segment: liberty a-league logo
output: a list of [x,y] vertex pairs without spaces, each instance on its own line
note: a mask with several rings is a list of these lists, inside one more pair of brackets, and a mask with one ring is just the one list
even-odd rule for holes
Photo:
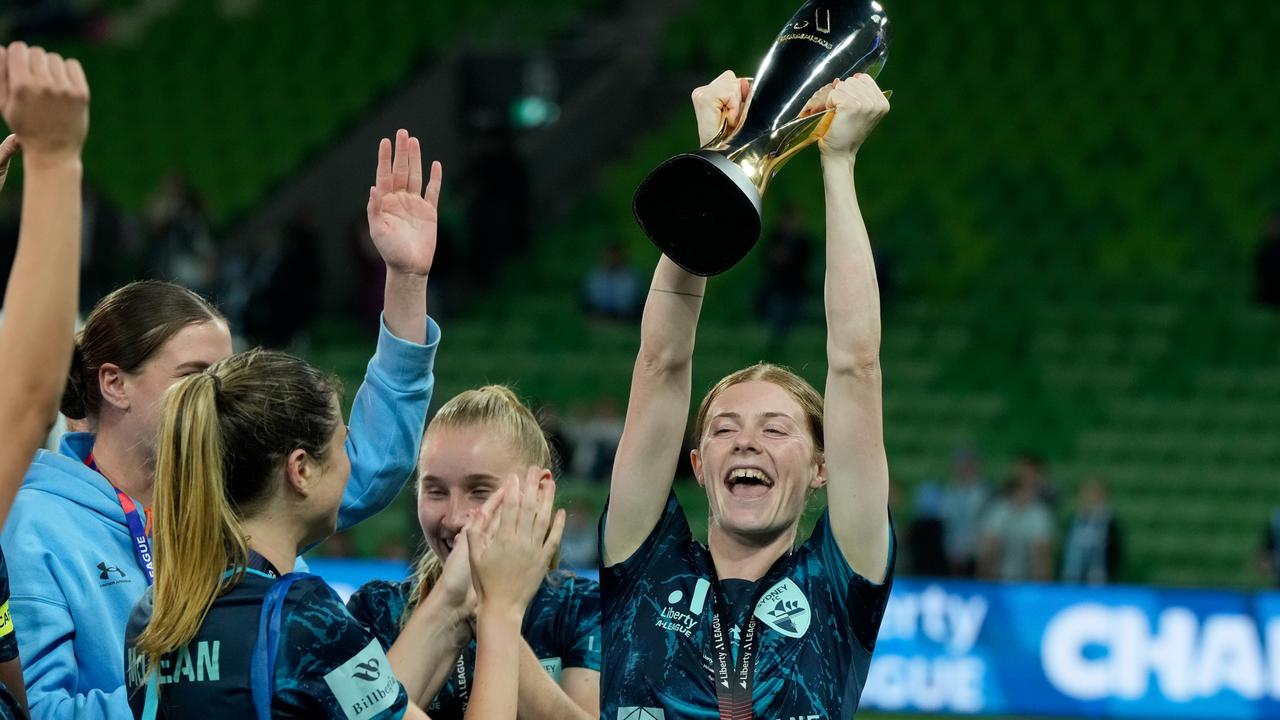
[[800,639],[810,627],[811,613],[809,602],[799,587],[790,578],[784,578],[767,591],[758,602],[754,612],[755,616],[776,631],[788,637]]

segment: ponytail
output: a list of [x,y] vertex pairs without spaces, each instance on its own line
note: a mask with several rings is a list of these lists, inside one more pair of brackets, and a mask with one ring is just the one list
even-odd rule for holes
[[85,380],[84,355],[81,345],[81,335],[77,334],[73,347],[70,367],[60,406],[60,412],[65,416],[73,420],[83,420],[88,416],[85,388]]
[[[146,656],[150,668],[157,668],[161,656],[185,645],[195,637],[216,597],[239,581],[249,553],[239,521],[226,492],[223,463],[224,441],[218,410],[221,380],[209,371],[187,377],[172,388],[164,401],[157,452],[154,515],[155,575],[152,618],[137,640],[138,650]],[[239,569],[231,577],[223,577],[228,566]]]

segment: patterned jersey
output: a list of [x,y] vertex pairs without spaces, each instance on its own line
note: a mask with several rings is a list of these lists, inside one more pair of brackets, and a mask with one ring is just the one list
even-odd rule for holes
[[[522,635],[548,672],[558,681],[563,668],[582,668],[599,671],[601,661],[600,596],[598,583],[558,570],[549,575],[533,597],[522,624]],[[406,604],[413,590],[412,579],[401,582],[373,581],[362,586],[348,601],[348,610],[389,649],[399,634]],[[462,720],[469,691],[473,684],[476,646],[474,639],[461,654],[452,673],[433,702],[426,710],[433,720]]]
[[660,521],[637,551],[626,561],[601,570],[602,604],[605,649],[601,699],[603,720],[684,720],[720,718],[714,674],[722,667],[718,659],[713,663],[713,604],[729,629],[726,638],[732,648],[729,657],[738,660],[737,644],[752,612],[756,618],[754,684],[750,697],[755,719],[849,720],[856,710],[891,587],[896,542],[891,538],[886,580],[878,586],[854,572],[838,548],[825,511],[808,540],[777,561],[758,583],[737,583],[732,594],[750,593],[736,617],[716,582],[709,548],[693,539],[683,510],[672,492]]
[[[335,720],[388,720],[401,718],[409,701],[403,688],[391,671],[383,647],[350,616],[333,590],[317,579],[296,582],[286,594],[274,672],[273,718],[321,718]],[[158,718],[206,718],[210,720],[252,720],[255,716],[251,686],[251,661],[264,597],[275,578],[249,571],[235,587],[215,601],[195,639],[185,647],[163,657],[160,661]],[[125,673],[130,705],[135,718],[142,718],[148,679],[145,657],[135,651],[135,640],[150,619],[153,593],[149,589],[134,609],[126,632]]]

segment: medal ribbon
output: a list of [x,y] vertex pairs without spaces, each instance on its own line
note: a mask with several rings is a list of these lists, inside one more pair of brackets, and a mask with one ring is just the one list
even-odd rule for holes
[[753,611],[741,638],[738,648],[738,659],[731,669],[732,646],[727,640],[723,620],[718,609],[712,608],[712,653],[716,674],[712,679],[715,684],[720,720],[753,720],[752,693],[753,695],[758,620]]

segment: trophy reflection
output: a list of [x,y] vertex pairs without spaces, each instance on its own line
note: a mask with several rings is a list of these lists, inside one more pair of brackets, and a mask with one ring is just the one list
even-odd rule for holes
[[675,156],[661,164],[644,179],[634,197],[633,210],[645,234],[672,260],[690,273],[706,276],[722,273],[742,259],[757,242],[761,229],[761,199],[772,177],[793,155],[819,139],[830,121],[830,110],[799,117],[808,100],[825,85],[859,72],[877,76],[886,59],[890,35],[889,21],[881,5],[874,0],[808,0],[781,31],[757,71],[739,126],[735,129],[722,128],[720,134],[700,150]]

